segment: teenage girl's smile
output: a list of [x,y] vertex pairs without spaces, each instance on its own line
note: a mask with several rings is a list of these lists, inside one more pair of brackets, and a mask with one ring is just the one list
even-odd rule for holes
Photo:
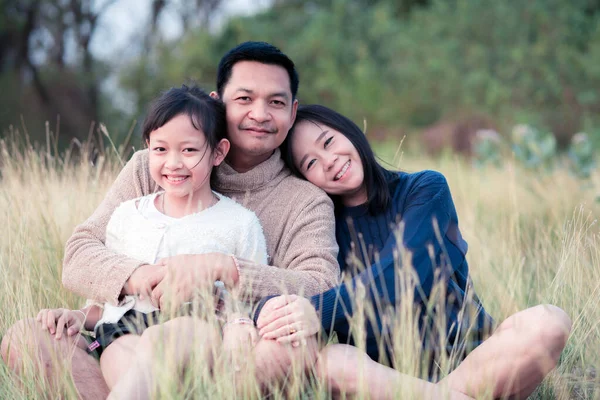
[[334,177],[334,181],[336,181],[344,179],[351,165],[351,160],[348,160],[347,162],[343,164],[342,168],[340,170]]
[[340,196],[343,203],[348,206],[355,206],[365,203],[367,199],[366,188],[364,182],[364,171],[360,157],[354,145],[341,133],[326,126],[309,121],[304,121],[294,126],[294,134],[291,140],[294,164],[307,180],[319,187],[329,194]]

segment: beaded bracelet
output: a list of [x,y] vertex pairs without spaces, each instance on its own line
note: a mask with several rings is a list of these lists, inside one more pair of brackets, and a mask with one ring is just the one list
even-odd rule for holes
[[242,317],[240,318],[236,318],[230,321],[227,321],[226,324],[233,324],[250,325],[254,326],[254,322],[249,318]]

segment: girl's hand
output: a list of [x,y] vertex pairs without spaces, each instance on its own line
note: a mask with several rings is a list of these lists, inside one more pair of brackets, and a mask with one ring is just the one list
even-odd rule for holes
[[306,343],[306,339],[320,331],[321,323],[313,306],[308,299],[295,295],[289,296],[281,296],[270,299],[264,306],[259,316],[257,323],[257,327],[261,336],[265,339],[275,339],[280,343],[291,343],[295,348],[301,343]]
[[222,280],[228,288],[234,284],[230,271],[234,271],[237,280],[237,270],[231,255],[220,253],[208,253],[193,255],[178,255],[159,260],[158,264],[165,265],[149,278],[149,285],[153,288],[151,296],[152,303],[161,310],[165,310],[167,300],[174,309],[185,302],[191,301],[196,290],[200,289],[212,291],[216,280]]
[[86,316],[82,311],[60,308],[58,309],[42,309],[37,315],[36,320],[42,324],[42,330],[49,330],[52,335],[55,335],[56,341],[61,339],[65,328],[67,328],[67,335],[72,336],[78,333],[84,325]]
[[222,346],[226,359],[231,362],[236,372],[241,371],[241,366],[244,362],[242,361],[249,357],[252,349],[258,341],[258,336],[256,327],[252,324],[241,324],[233,322],[235,323],[227,323],[223,328],[223,339]]

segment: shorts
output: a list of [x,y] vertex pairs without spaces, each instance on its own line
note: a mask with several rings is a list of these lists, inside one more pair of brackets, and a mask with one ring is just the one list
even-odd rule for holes
[[88,342],[87,352],[95,357],[100,358],[102,351],[118,338],[125,335],[130,334],[140,335],[149,327],[159,323],[159,317],[160,313],[156,311],[148,314],[133,310],[128,310],[120,320],[115,323],[108,323],[98,326],[95,330],[95,338],[85,334],[84,337]]

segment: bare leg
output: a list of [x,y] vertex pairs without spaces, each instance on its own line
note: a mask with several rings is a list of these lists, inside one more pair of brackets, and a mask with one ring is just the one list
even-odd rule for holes
[[2,359],[17,376],[23,376],[24,366],[30,363],[35,367],[34,373],[44,377],[52,390],[59,390],[59,383],[65,372],[70,370],[75,387],[82,399],[105,399],[108,393],[108,388],[104,381],[98,361],[86,352],[87,342],[79,335],[70,337],[64,336],[59,340],[55,340],[54,336],[47,331],[41,329],[41,324],[33,319],[25,319],[18,322],[7,331],[2,341],[1,348]]
[[[206,362],[208,368],[212,363],[213,346],[220,346],[220,335],[215,326],[205,321],[191,317],[180,317],[161,324],[153,326],[144,331],[137,345],[134,357],[128,370],[112,389],[109,399],[149,399],[152,394],[156,380],[156,366],[169,362],[170,373],[182,373],[192,354]],[[159,357],[165,354],[169,357]]]
[[128,334],[118,338],[107,347],[102,353],[100,361],[101,369],[105,380],[108,387],[112,389],[117,383],[120,378],[127,372],[131,365],[136,352],[136,348],[140,340],[140,335]]
[[374,361],[364,352],[353,346],[341,344],[328,345],[319,355],[318,373],[331,389],[333,395],[337,397],[341,395],[352,398],[362,394],[367,394],[370,399],[393,399],[400,398],[439,399],[465,400],[471,398],[461,393],[414,377],[408,376]]
[[568,338],[571,328],[571,321],[564,311],[552,305],[539,305],[514,314],[505,320],[491,337],[474,350],[455,370],[442,381],[454,390],[476,397],[486,394],[495,398],[500,397],[525,398],[532,393],[545,377],[556,365]]

